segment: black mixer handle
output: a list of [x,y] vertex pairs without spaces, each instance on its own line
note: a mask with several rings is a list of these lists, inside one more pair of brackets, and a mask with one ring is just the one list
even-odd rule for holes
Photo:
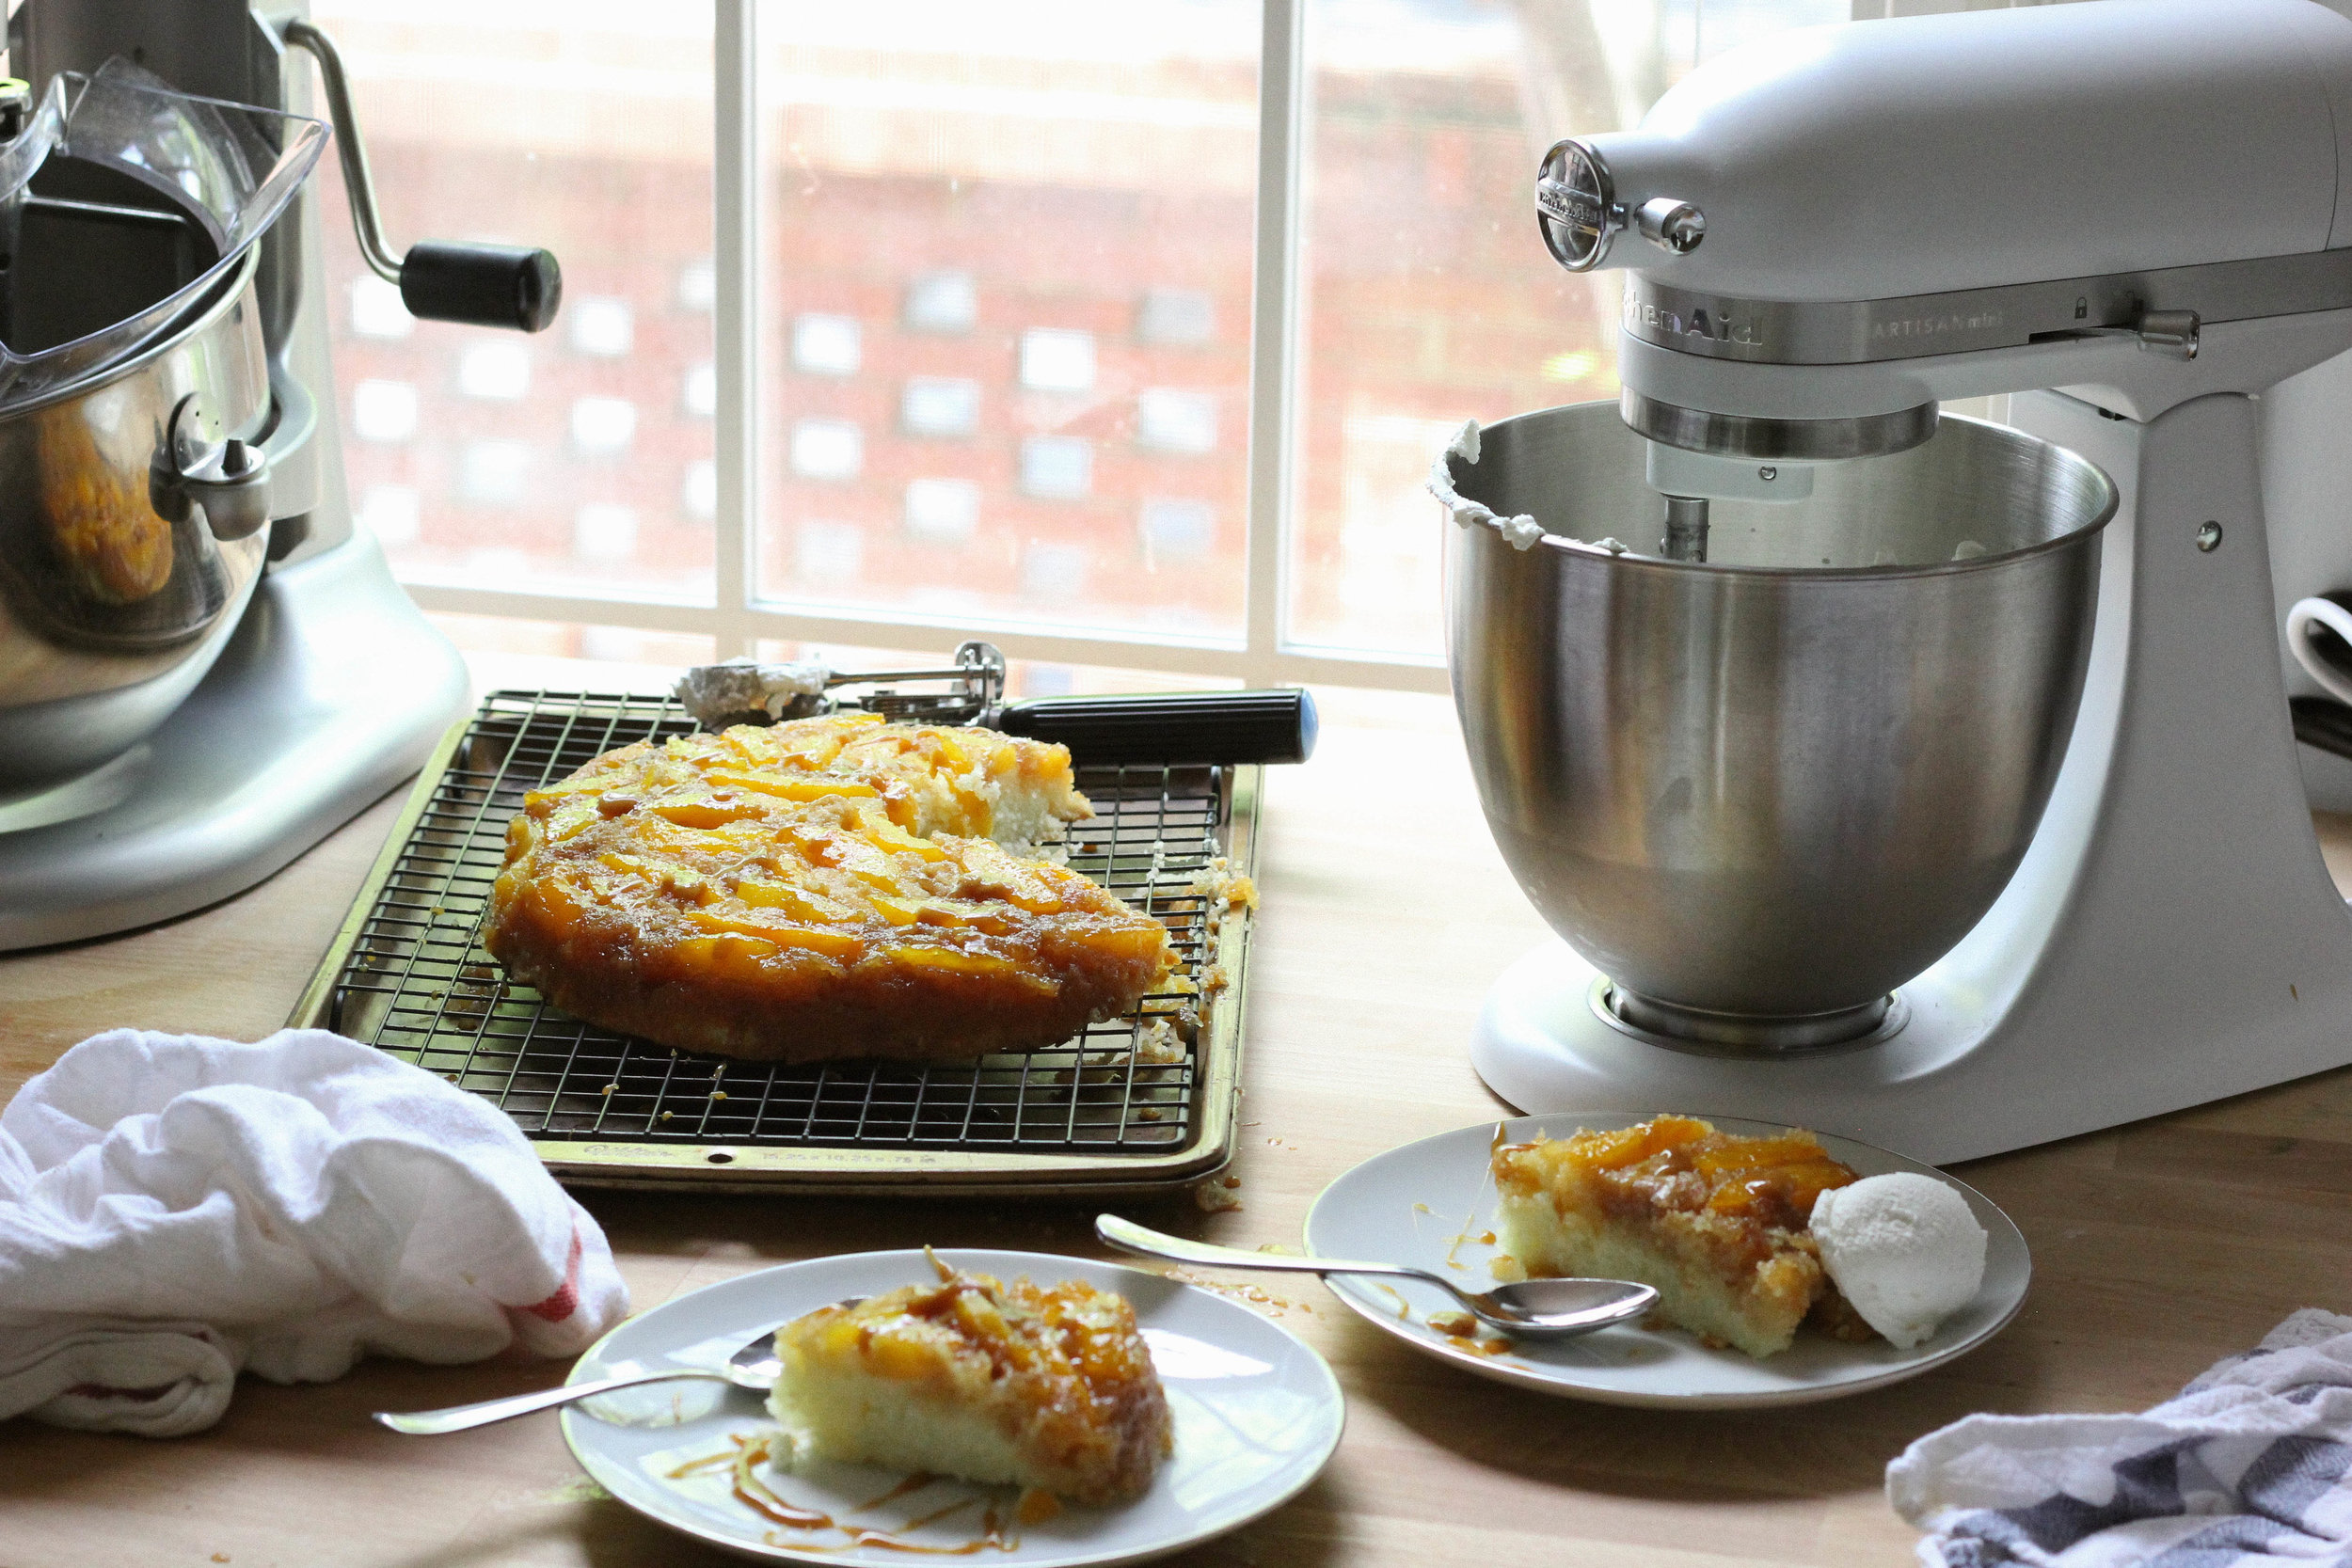
[[394,259],[384,237],[365,150],[340,55],[330,37],[306,21],[293,20],[282,26],[283,42],[308,51],[317,63],[328,106],[359,249],[370,270],[399,287],[405,306],[414,317],[536,332],[552,323],[561,303],[561,273],[556,258],[547,249],[483,243],[427,241],[413,245],[403,258]]
[[1211,691],[1038,698],[1009,705],[994,716],[993,726],[1013,735],[1065,744],[1080,765],[1193,763],[1301,763],[1312,755],[1319,721],[1311,694],[1300,688],[1241,691]]

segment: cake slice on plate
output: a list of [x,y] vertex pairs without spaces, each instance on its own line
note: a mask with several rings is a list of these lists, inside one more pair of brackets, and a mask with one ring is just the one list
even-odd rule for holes
[[1173,1446],[1169,1406],[1131,1307],[1123,1297],[1075,1279],[1048,1287],[961,1272],[934,1259],[939,1283],[912,1285],[862,1302],[820,1308],[780,1328],[775,1343],[782,1367],[769,1405],[789,1443],[775,1446],[794,1465],[808,1460],[842,1461],[1025,1487],[1023,1515],[1034,1520],[1036,1493],[1081,1505],[1126,1501],[1141,1496]]
[[1491,1163],[1499,1192],[1498,1242],[1532,1275],[1584,1275],[1638,1281],[1660,1291],[1658,1311],[1667,1322],[1760,1358],[1786,1349],[1807,1315],[1838,1338],[1863,1339],[1871,1332],[1832,1283],[1807,1223],[1819,1194],[1857,1181],[1857,1172],[1830,1157],[1811,1133],[1798,1131],[1757,1138],[1728,1134],[1695,1117],[1662,1116],[1631,1127],[1496,1147]]

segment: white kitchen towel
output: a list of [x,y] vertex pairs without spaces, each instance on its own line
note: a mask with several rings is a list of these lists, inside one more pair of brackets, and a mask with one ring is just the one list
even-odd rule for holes
[[81,1042],[0,1110],[0,1419],[23,1414],[63,1426],[170,1436],[199,1431],[220,1419],[241,1368],[280,1383],[333,1380],[368,1353],[452,1364],[489,1357],[516,1340],[541,1355],[575,1354],[627,1313],[627,1294],[597,1224],[556,1185],[510,1117],[435,1075],[328,1032],[290,1029],[255,1044],[119,1029]]
[[1918,1548],[1927,1568],[2352,1568],[2352,1318],[2307,1307],[2289,1316],[2252,1351],[2226,1358],[2189,1383],[2179,1397],[2140,1415],[1972,1416],[1918,1440],[1887,1467],[1888,1498],[1901,1517],[1929,1533]]

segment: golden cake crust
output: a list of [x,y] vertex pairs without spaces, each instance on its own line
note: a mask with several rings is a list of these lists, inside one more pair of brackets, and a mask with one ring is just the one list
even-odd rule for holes
[[1503,1247],[1533,1275],[1587,1275],[1635,1279],[1661,1291],[1660,1311],[1669,1322],[1760,1357],[1785,1350],[1808,1316],[1824,1331],[1851,1339],[1867,1332],[1828,1278],[1806,1224],[1819,1192],[1851,1183],[1858,1174],[1829,1156],[1811,1133],[1799,1131],[1752,1139],[1723,1132],[1696,1117],[1661,1117],[1629,1128],[1497,1147],[1491,1164],[1499,1193],[1498,1228]]
[[[787,1422],[820,1419],[809,1384],[854,1387],[863,1379],[875,1392],[832,1407],[869,1410],[879,1398],[904,1401],[918,1417],[897,1431],[922,1430],[924,1412],[935,1430],[949,1418],[976,1417],[990,1424],[1019,1457],[1024,1474],[975,1476],[983,1481],[1013,1480],[1079,1504],[1132,1500],[1148,1489],[1160,1462],[1173,1450],[1172,1421],[1166,1396],[1129,1302],[1078,1279],[1043,1287],[1024,1278],[1010,1283],[938,1264],[940,1283],[910,1286],[852,1305],[822,1307],[782,1327],[775,1338],[781,1370],[774,1403]],[[871,1431],[832,1429],[803,1424],[793,1436],[824,1457],[961,1474],[951,1452],[873,1451]]]
[[995,842],[1045,840],[1092,810],[1073,785],[1066,749],[982,730],[885,723],[873,716],[843,715],[636,744],[603,755],[555,785],[531,793],[513,823],[485,924],[485,943],[509,973],[572,1015],[679,1048],[757,1060],[803,1061],[858,1056],[946,1061],[1050,1045],[1133,1006],[1176,962],[1165,927],[1079,874]]

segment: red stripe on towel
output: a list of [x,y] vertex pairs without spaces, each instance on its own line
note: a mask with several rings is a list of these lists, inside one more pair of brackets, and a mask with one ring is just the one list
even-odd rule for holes
[[576,1225],[572,1235],[564,1280],[557,1291],[539,1303],[524,1307],[522,1310],[550,1323],[560,1323],[572,1315],[579,1307],[579,1283],[582,1251],[582,1243]]

